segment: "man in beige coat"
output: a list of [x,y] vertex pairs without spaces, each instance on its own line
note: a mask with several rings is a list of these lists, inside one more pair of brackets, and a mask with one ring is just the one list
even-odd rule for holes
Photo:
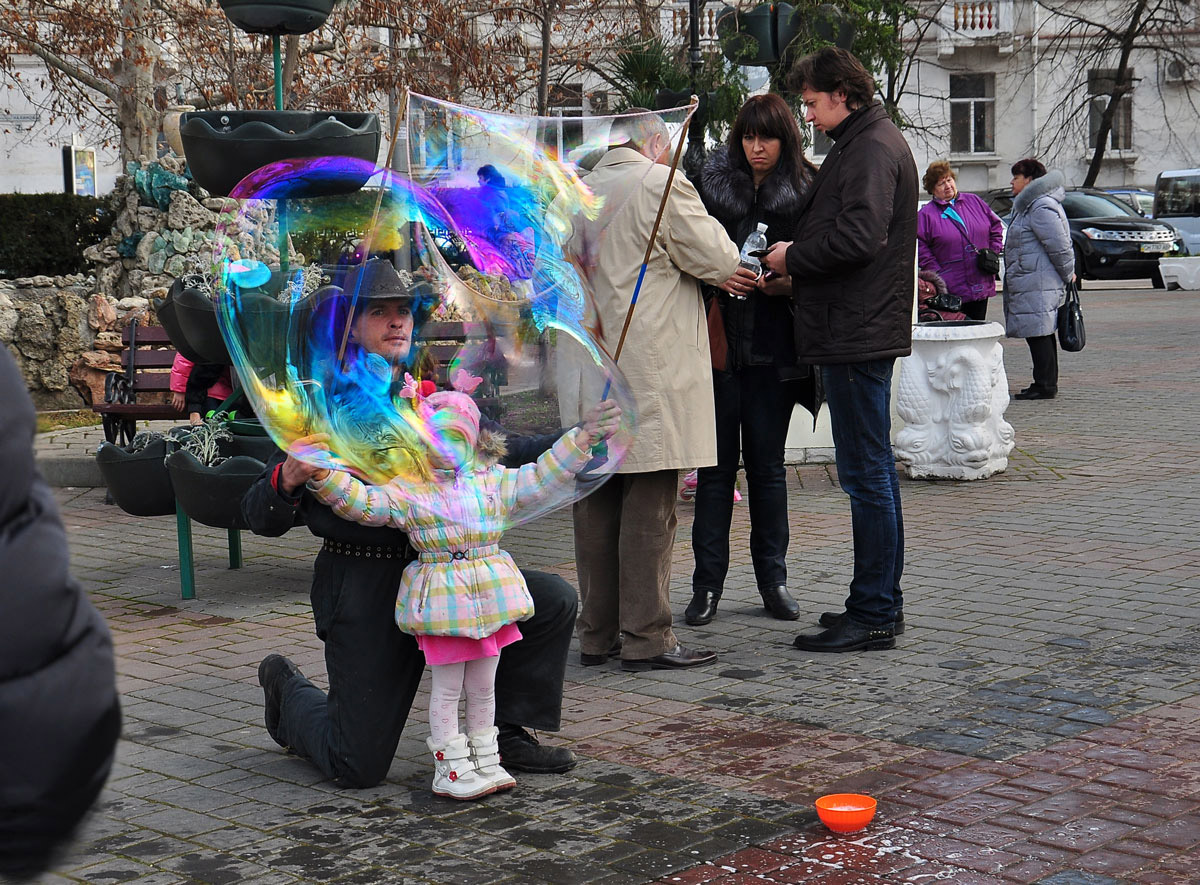
[[[708,215],[693,185],[681,173],[675,175],[618,364],[633,392],[637,409],[637,436],[617,475],[574,506],[575,550],[583,605],[577,622],[583,665],[600,665],[619,652],[624,670],[676,669],[713,662],[716,654],[682,647],[673,632],[668,593],[675,532],[678,470],[716,464],[715,421],[706,319],[697,279],[737,294],[747,294],[757,280],[753,272],[739,269],[739,251],[716,220]],[[627,141],[606,153],[583,181],[604,200],[609,216],[590,222],[577,218],[566,248],[588,281],[592,300],[587,319],[607,353],[615,352],[668,177],[672,144],[666,127],[657,115],[646,113],[626,125]],[[597,400],[599,391],[579,391],[584,403]]]

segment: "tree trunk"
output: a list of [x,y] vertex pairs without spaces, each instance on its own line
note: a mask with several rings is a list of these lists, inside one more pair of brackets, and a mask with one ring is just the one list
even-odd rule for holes
[[145,158],[152,161],[157,155],[156,143],[160,116],[153,104],[154,68],[159,56],[159,47],[151,37],[151,0],[123,0],[121,7],[122,28],[122,56],[114,79],[119,91],[117,122],[121,138],[121,162]]
[[1111,132],[1113,119],[1121,101],[1132,89],[1129,73],[1129,59],[1135,42],[1142,30],[1141,20],[1146,8],[1148,0],[1137,0],[1127,27],[1121,35],[1120,54],[1113,87],[1102,115],[1093,155],[1081,186],[1090,187],[1094,186],[1099,174]]

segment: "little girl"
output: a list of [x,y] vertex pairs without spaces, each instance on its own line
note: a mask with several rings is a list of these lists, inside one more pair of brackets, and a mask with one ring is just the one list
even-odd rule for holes
[[[307,486],[341,517],[368,525],[389,525],[406,531],[419,557],[404,570],[397,598],[395,618],[400,629],[414,635],[431,668],[430,736],[426,744],[436,760],[432,788],[436,795],[468,800],[515,786],[515,779],[500,765],[495,710],[494,682],[501,648],[522,638],[517,623],[533,614],[533,600],[512,558],[497,545],[510,512],[567,490],[591,459],[590,448],[613,434],[621,412],[614,403],[601,403],[580,426],[568,431],[534,463],[510,470],[495,463],[505,450],[503,436],[480,429],[480,411],[467,393],[480,381],[459,371],[453,390],[424,395],[409,375],[400,395],[413,398],[433,441],[432,478],[415,484],[399,477],[382,486],[367,485],[341,470],[317,470]],[[466,690],[466,735],[459,731],[458,701]]]

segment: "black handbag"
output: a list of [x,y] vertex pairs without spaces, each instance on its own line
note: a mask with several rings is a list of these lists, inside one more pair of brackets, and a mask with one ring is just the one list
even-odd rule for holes
[[1086,333],[1079,295],[1076,284],[1072,281],[1067,283],[1067,290],[1066,301],[1058,310],[1057,323],[1057,329],[1060,346],[1065,352],[1080,352],[1086,344]]
[[967,233],[964,225],[951,218],[951,221],[965,240],[967,252],[974,253],[976,266],[979,271],[987,276],[996,277],[1000,271],[1000,254],[996,251],[988,248],[980,249],[972,242]]
[[1000,270],[1000,254],[994,250],[988,249],[977,249],[976,254],[976,264],[979,271],[989,276],[996,276]]

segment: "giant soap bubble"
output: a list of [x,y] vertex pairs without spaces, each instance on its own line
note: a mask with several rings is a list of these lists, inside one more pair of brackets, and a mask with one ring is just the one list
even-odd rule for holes
[[[264,167],[243,180],[232,193],[240,208],[221,229],[209,276],[224,340],[253,408],[276,444],[317,465],[336,465],[365,483],[389,488],[388,506],[398,512],[411,504],[438,518],[464,519],[463,502],[474,488],[473,518],[502,528],[578,498],[618,469],[637,432],[635,401],[615,361],[588,327],[587,255],[621,217],[621,201],[601,199],[586,186],[587,165],[624,141],[643,116],[569,120],[494,114],[411,96],[406,173],[340,157],[289,160]],[[471,486],[475,468],[502,456],[540,449],[586,416],[604,393],[623,410],[614,436],[584,454],[561,442],[537,477],[528,469],[510,486]],[[446,459],[473,426],[462,405],[468,396],[480,415],[478,460],[457,472],[459,492],[451,498],[428,494],[454,462]],[[661,116],[673,140],[682,137],[689,111],[682,109]],[[313,434],[324,434],[327,443],[312,445]]]

